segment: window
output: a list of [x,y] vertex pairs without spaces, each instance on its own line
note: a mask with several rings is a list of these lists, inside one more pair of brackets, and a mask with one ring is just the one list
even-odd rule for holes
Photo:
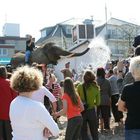
[[79,38],[81,39],[85,39],[86,38],[85,29],[85,25],[79,25]]
[[77,41],[78,37],[77,39],[77,30],[76,25],[73,29],[73,42]]
[[0,48],[0,56],[8,56],[8,49],[4,48]]
[[0,44],[5,44],[5,40],[0,40]]
[[6,56],[8,55],[8,49],[3,49],[3,55]]
[[66,33],[68,34],[72,34],[72,29],[69,25],[67,28],[66,26]]
[[107,34],[108,32],[108,38],[115,39],[117,35],[117,31],[114,29],[108,29]]

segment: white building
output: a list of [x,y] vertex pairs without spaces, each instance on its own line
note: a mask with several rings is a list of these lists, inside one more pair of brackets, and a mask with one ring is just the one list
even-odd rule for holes
[[140,32],[140,26],[135,24],[118,19],[114,18],[112,18],[108,20],[107,23],[104,24],[96,28],[96,36],[99,37],[103,37],[106,42],[106,43],[109,47],[111,51],[111,58],[113,59],[117,59],[129,57],[129,54],[133,53],[132,50],[132,46],[135,35],[136,37]]
[[5,23],[3,27],[3,36],[17,37],[20,37],[20,25],[19,24],[11,23]]

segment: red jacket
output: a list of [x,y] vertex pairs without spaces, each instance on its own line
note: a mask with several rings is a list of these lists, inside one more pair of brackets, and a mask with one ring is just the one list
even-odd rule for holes
[[5,79],[0,77],[0,120],[9,120],[9,110],[11,101],[17,96],[16,92],[11,89],[10,86],[9,80]]

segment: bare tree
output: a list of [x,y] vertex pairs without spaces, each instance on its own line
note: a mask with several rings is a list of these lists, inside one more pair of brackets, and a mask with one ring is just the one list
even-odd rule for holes
[[120,30],[123,36],[124,40],[127,40],[128,42],[128,50],[127,54],[130,55],[128,54],[133,53],[132,50],[133,52],[132,46],[133,40],[134,42],[134,37],[137,36],[140,29],[140,27],[138,25],[132,24],[124,24],[120,26],[119,25],[119,30]]

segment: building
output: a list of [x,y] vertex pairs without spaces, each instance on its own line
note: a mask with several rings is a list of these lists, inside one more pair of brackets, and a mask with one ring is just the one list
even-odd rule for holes
[[26,39],[28,38],[24,37],[20,37],[20,25],[15,23],[5,23],[3,27],[3,35],[4,36],[0,37],[0,64],[4,65],[9,63],[11,59],[12,56],[17,52],[21,51],[25,51],[26,45]]
[[56,44],[64,49],[68,49],[69,48],[73,45],[72,42],[72,31],[71,33],[73,25],[61,24],[57,24],[54,26],[41,29],[41,37],[36,43],[37,46],[43,46],[41,45],[45,44],[49,42],[53,42],[56,43]]
[[20,51],[21,51],[25,52],[26,48],[26,42],[28,35],[25,37],[20,37],[20,25],[15,23],[5,23],[3,27],[3,35],[4,36],[0,37],[0,64],[4,65],[10,63],[11,57],[16,53]]
[[111,57],[112,59],[116,59],[125,58],[131,56],[133,52],[132,49],[132,45],[135,35],[136,37],[139,33],[140,35],[140,26],[135,24],[118,19],[114,18],[112,18],[108,20],[107,23],[104,24],[96,28],[96,36],[99,37],[103,37],[106,42],[106,43],[109,47],[111,51]]
[[25,51],[26,46],[26,42],[27,38],[25,37],[26,38],[22,37],[0,37],[0,64],[8,64],[10,61],[12,56],[17,52],[21,51]]
[[75,47],[85,41],[88,40],[90,41],[95,37],[103,38],[110,49],[111,51],[111,57],[112,59],[116,59],[125,58],[131,56],[133,52],[132,49],[132,45],[134,37],[138,35],[140,32],[140,26],[135,24],[118,19],[114,18],[110,18],[107,22],[99,26],[95,25],[92,24],[93,20],[87,19],[81,24],[72,25],[64,24],[58,24],[54,26],[45,28],[41,30],[41,38],[35,43],[38,45],[42,45],[48,42],[54,42],[59,46],[65,49],[70,50],[70,49]]
[[79,45],[80,43],[85,41],[87,40],[91,40],[95,37],[95,33],[94,28],[95,30],[93,23],[92,24],[93,20],[87,19],[86,18],[83,22],[83,24],[76,24],[72,29],[72,37],[73,45],[76,46],[74,45]]
[[19,24],[11,23],[5,23],[3,27],[3,36],[8,36],[19,37],[20,35],[20,25]]

